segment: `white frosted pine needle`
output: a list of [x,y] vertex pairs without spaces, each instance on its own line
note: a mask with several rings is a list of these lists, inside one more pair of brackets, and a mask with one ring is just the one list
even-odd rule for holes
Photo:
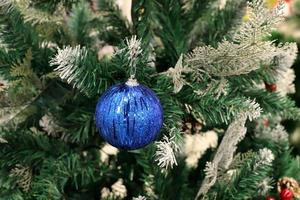
[[143,196],[137,196],[139,197],[134,197],[133,200],[147,200],[147,198]]
[[277,142],[287,142],[289,137],[288,133],[287,132],[284,127],[279,123],[274,127],[266,126],[263,121],[264,119],[259,121],[255,129],[255,137],[263,139],[266,139],[271,140]]
[[290,68],[278,74],[281,76],[279,77],[276,83],[277,87],[277,91],[283,96],[288,95],[286,94],[291,94],[295,93],[295,87],[294,83],[296,76],[294,70]]
[[13,0],[1,0],[0,3],[0,8],[3,9],[8,13],[13,9]]
[[183,0],[183,8],[186,12],[187,11],[191,10],[194,6],[194,5],[197,0]]
[[271,150],[267,148],[262,148],[264,149],[260,149],[258,153],[258,157],[257,161],[254,166],[254,170],[255,169],[258,167],[266,165],[270,166],[275,158],[275,157]]
[[102,162],[107,163],[109,159],[109,156],[114,156],[118,154],[119,150],[116,148],[107,143],[100,149],[100,158]]
[[264,149],[260,149],[259,152],[260,162],[261,162],[266,165],[270,165],[273,161],[275,158],[275,157],[271,150],[267,148],[262,148]]
[[53,117],[49,114],[46,114],[39,120],[39,124],[42,129],[49,135],[54,136],[52,137],[56,137],[60,134],[59,133],[63,131],[63,128],[58,125],[55,121]]
[[261,196],[263,196],[267,195],[272,188],[273,188],[272,183],[273,182],[271,178],[268,177],[264,179],[259,183],[257,184],[258,192]]
[[104,187],[102,188],[100,194],[101,192],[101,198],[104,199],[112,198],[112,194],[110,190],[108,189],[110,188]]
[[173,141],[174,137],[170,138],[170,139],[166,136],[164,136],[162,140],[163,141],[156,142],[157,149],[155,155],[155,161],[159,162],[158,163],[158,166],[164,170],[166,170],[170,168],[173,168],[174,165],[177,165],[175,154],[179,149],[178,145]]
[[143,188],[147,195],[150,199],[158,199],[158,197],[155,193],[155,189],[154,187],[155,183],[155,179],[154,175],[150,174],[144,179],[144,184]]
[[259,104],[254,101],[256,100],[247,99],[249,100],[245,100],[247,101],[244,103],[249,105],[247,110],[243,111],[245,112],[240,113],[240,116],[242,116],[249,119],[249,121],[253,121],[252,120],[257,118],[261,115],[262,109],[261,109]]
[[85,59],[87,55],[87,51],[85,47],[81,48],[80,45],[78,45],[75,47],[68,46],[62,49],[58,49],[58,51],[54,58],[51,59],[50,64],[50,65],[54,66],[58,66],[55,69],[58,73],[61,78],[66,80],[69,83],[73,82],[77,77],[75,71],[76,71],[76,67],[81,64],[81,62]]
[[0,138],[0,143],[5,144],[3,143],[7,143],[9,142],[5,139],[1,137]]
[[181,55],[178,60],[174,68],[170,68],[165,72],[161,73],[166,75],[169,77],[171,77],[174,85],[174,93],[178,93],[182,88],[184,85],[189,84],[184,80],[183,76],[184,77],[183,73],[189,72],[192,71],[188,68],[183,66],[183,55]]
[[121,198],[125,198],[127,195],[127,190],[124,184],[122,183],[124,182],[123,179],[119,178],[121,179],[116,180],[118,181],[116,182],[111,186],[112,190],[112,193],[116,196]]
[[246,74],[261,67],[261,64],[270,64],[270,62],[277,53],[276,50],[280,47],[275,47],[272,42],[263,40],[266,35],[270,34],[273,29],[283,18],[280,12],[282,8],[280,7],[270,10],[265,7],[263,0],[254,0],[253,2],[248,4],[249,8],[249,19],[245,21],[235,28],[230,41],[225,39],[219,43],[216,48],[209,46],[202,46],[195,49],[189,54],[185,60],[188,65],[192,68],[195,78],[201,79],[204,73],[211,76],[223,77],[237,75]]
[[118,199],[122,199],[126,197],[127,195],[127,191],[126,186],[122,183],[124,182],[122,178],[119,178],[111,187],[111,192],[110,189],[106,187],[102,188],[101,193],[101,197],[107,199],[116,199],[114,198],[118,197]]
[[285,70],[283,69],[291,68],[293,64],[297,57],[298,51],[297,44],[293,42],[293,43],[280,44],[278,47],[279,47],[276,52],[277,54],[276,61],[278,62],[277,64],[278,66],[278,70]]
[[129,59],[131,62],[135,62],[135,61],[139,55],[141,55],[143,51],[141,47],[141,41],[139,38],[138,40],[136,35],[133,35],[130,39],[126,38],[126,44],[127,46]]
[[206,194],[209,189],[214,185],[217,179],[218,171],[218,169],[227,169],[230,165],[233,159],[233,157],[237,147],[237,145],[245,136],[247,130],[245,126],[246,120],[247,119],[246,115],[241,115],[231,123],[226,131],[213,159],[212,162],[208,162],[205,170],[206,174],[205,178],[202,183],[197,194],[196,199],[198,199],[201,194]]
[[207,162],[204,171],[207,178],[210,179],[216,180],[217,176],[218,169],[216,165],[215,164],[211,162]]
[[284,126],[283,126],[280,124],[278,124],[274,129],[273,128],[271,132],[271,136],[270,140],[271,139],[278,142],[279,141],[288,141],[289,135],[285,129]]

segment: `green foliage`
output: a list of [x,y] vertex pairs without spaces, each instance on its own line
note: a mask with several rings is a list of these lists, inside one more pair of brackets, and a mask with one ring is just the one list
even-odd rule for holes
[[13,53],[20,58],[21,57],[25,54],[26,50],[30,47],[34,47],[37,45],[37,41],[38,37],[35,32],[30,26],[30,25],[24,22],[22,17],[19,11],[15,9],[12,9],[9,14],[6,14],[5,11],[0,9],[0,20],[1,28],[0,26],[1,41],[6,45],[8,50]]
[[[70,83],[71,83],[80,90],[88,95],[94,95],[105,90],[112,81],[113,79],[112,77],[115,70],[110,68],[105,61],[103,63],[99,63],[96,56],[94,52],[90,52],[84,48],[80,49],[78,45],[76,48],[72,49],[70,46],[68,50],[61,50],[61,54],[58,54],[56,58],[53,59],[51,63],[53,66],[57,66],[56,70],[65,79]],[[67,53],[71,53],[71,55],[67,57],[62,57]],[[67,60],[67,62],[60,64],[61,60]],[[81,55],[81,57],[76,57],[77,54]],[[69,74],[72,70],[73,74]]]
[[75,44],[81,44],[79,45],[87,44],[89,43],[89,39],[88,35],[91,27],[88,27],[90,23],[88,23],[92,20],[91,11],[88,4],[83,1],[73,6],[71,13],[70,20],[69,18],[68,23],[69,31],[73,38]]
[[106,0],[99,0],[97,1],[98,5],[99,13],[100,14],[99,18],[100,19],[95,22],[97,26],[95,28],[99,33],[99,39],[105,41],[109,44],[118,46],[122,40],[131,35],[130,26],[128,22],[122,15],[119,9],[112,1]]
[[263,112],[267,113],[271,113],[275,115],[279,115],[283,117],[285,119],[290,119],[299,120],[300,118],[299,113],[300,115],[300,111],[299,109],[295,107],[295,103],[289,98],[285,96],[283,96],[277,93],[272,93],[261,89],[257,89],[255,90],[244,90],[243,93],[247,96],[251,98],[255,98],[258,103],[260,104],[263,109]]
[[229,0],[223,9],[220,9],[219,6],[212,2],[206,7],[202,5],[200,1],[196,1],[198,5],[196,5],[199,9],[193,9],[196,13],[202,12],[197,10],[202,8],[203,15],[200,16],[195,23],[188,37],[191,45],[193,48],[202,43],[209,44],[215,46],[220,42],[229,31],[236,25],[237,21],[235,21],[237,17],[241,17],[242,13],[238,11],[236,13],[237,8],[242,8],[245,4],[246,0]]
[[[10,200],[55,199],[103,199],[100,191],[105,187],[112,191],[112,186],[118,179],[122,178],[127,189],[127,199],[143,195],[150,199],[193,199],[204,177],[203,166],[215,154],[215,150],[210,150],[199,161],[199,166],[195,169],[187,166],[183,143],[188,123],[200,123],[204,130],[215,128],[225,129],[233,120],[254,110],[262,109],[262,114],[287,119],[299,120],[299,110],[290,98],[275,92],[269,92],[257,86],[266,82],[276,82],[279,65],[272,57],[283,54],[273,42],[260,41],[273,49],[266,64],[256,55],[251,55],[241,47],[232,49],[239,42],[217,44],[225,38],[233,39],[232,30],[240,23],[245,0],[228,0],[224,8],[219,7],[219,1],[197,0],[132,0],[132,23],[125,19],[120,10],[111,0],[79,0],[41,0],[7,1],[0,3],[0,79],[0,199]],[[165,135],[172,137],[181,148],[182,153],[176,156],[178,165],[165,172],[156,165],[155,158],[156,144],[152,144],[143,149],[129,152],[121,151],[116,155],[109,155],[104,161],[103,151],[104,141],[100,138],[94,122],[94,109],[100,95],[110,86],[127,80],[129,76],[130,52],[126,39],[135,34],[141,41],[142,53],[135,60],[137,68],[136,77],[138,81],[152,89],[159,96],[164,112],[164,126],[160,138]],[[249,134],[229,168],[219,170],[218,182],[207,194],[207,199],[255,199],[264,198],[257,195],[257,185],[268,176],[276,180],[282,176],[299,177],[299,158],[294,158],[287,142],[281,143],[271,140],[260,140]],[[19,166],[28,167],[32,175],[29,191],[24,191],[19,183],[22,176],[13,175],[13,170]],[[276,155],[273,165],[255,166],[259,162],[256,150],[266,146]],[[232,65],[230,53],[239,52],[250,61],[246,63],[235,62],[245,67],[240,69],[238,65]],[[102,58],[99,53],[105,45],[112,45],[115,51],[113,55]],[[205,44],[202,57],[197,52],[191,56],[186,56],[194,47]],[[184,78],[186,82],[179,92],[174,92],[175,82]],[[184,59],[181,67],[173,68],[182,54]],[[253,134],[254,123],[248,123],[248,132]],[[192,66],[197,68],[198,72],[183,71]],[[166,76],[166,70],[173,71],[173,76]],[[245,49],[254,47],[245,42]],[[112,199],[119,199],[114,193]],[[230,178],[231,169],[235,171]],[[7,81],[7,86],[1,87]],[[229,59],[227,64],[222,63]],[[222,46],[218,49],[212,48]]]

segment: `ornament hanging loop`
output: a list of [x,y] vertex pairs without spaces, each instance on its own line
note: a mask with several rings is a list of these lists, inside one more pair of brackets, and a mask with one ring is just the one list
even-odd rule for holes
[[143,51],[141,47],[141,40],[136,38],[138,37],[135,35],[130,38],[131,39],[126,38],[126,42],[128,53],[127,52],[129,59],[130,77],[130,79],[135,79],[136,71],[137,71],[136,66],[137,61],[139,56],[141,55]]
[[130,69],[130,76],[127,82],[126,81],[126,85],[131,86],[135,86],[139,85],[135,77],[136,73],[136,62],[135,64],[134,60],[130,60],[130,65],[129,63],[130,67],[129,65]]
[[136,64],[134,60],[130,60],[130,65],[129,63],[130,67],[130,79],[135,79],[136,71]]

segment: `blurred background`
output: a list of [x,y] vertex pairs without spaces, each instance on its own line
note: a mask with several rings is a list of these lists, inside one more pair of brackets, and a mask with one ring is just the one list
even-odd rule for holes
[[[295,62],[293,67],[295,71],[296,77],[295,81],[296,93],[291,96],[296,100],[296,102],[298,107],[300,107],[300,55],[299,51],[300,45],[300,0],[288,0],[287,2],[291,3],[289,9],[288,7],[286,12],[287,18],[286,22],[280,25],[279,29],[279,32],[274,34],[274,37],[278,38],[281,42],[290,41],[297,42],[298,46],[298,57],[296,61]],[[286,122],[286,126],[290,133],[292,133],[290,138],[291,142],[295,148],[295,153],[299,154],[300,152],[300,123],[288,122]],[[274,0],[267,0],[270,4],[274,3]]]

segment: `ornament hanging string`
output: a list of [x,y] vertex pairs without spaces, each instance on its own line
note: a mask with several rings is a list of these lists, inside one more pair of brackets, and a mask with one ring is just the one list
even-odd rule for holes
[[130,65],[129,63],[130,67],[130,79],[135,79],[136,71],[136,63],[132,60],[130,60]]
[[129,61],[130,75],[130,79],[135,79],[136,71],[137,71],[136,64],[139,55],[140,57],[141,53],[142,55],[141,40],[136,38],[138,37],[135,35],[130,38],[131,39],[126,38],[126,43],[128,51]]

